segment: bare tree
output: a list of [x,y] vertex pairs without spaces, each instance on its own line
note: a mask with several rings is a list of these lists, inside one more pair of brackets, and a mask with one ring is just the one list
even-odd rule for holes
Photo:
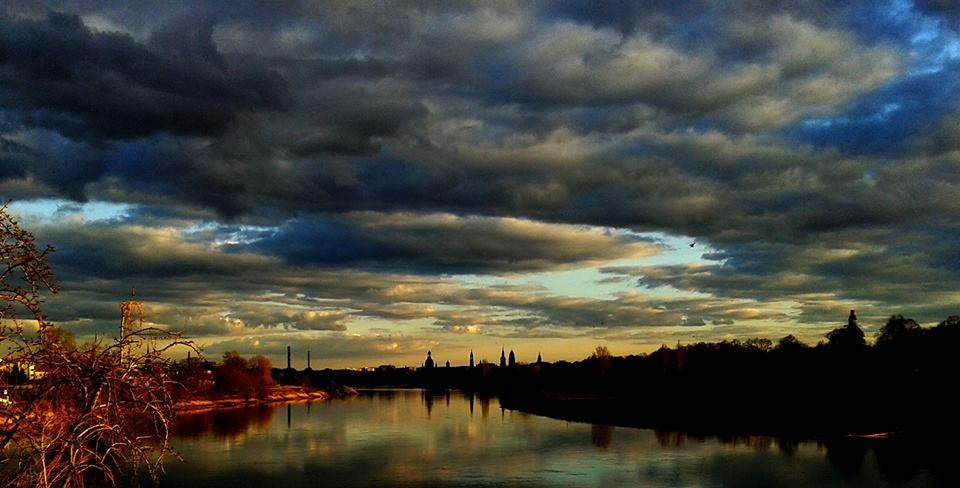
[[53,272],[46,263],[47,256],[55,250],[49,245],[42,252],[38,251],[33,235],[20,227],[7,211],[8,202],[0,207],[0,320],[11,321],[16,319],[15,314],[18,306],[26,311],[42,326],[46,325],[41,310],[40,291],[45,289],[53,293],[58,291],[53,282]]
[[[174,347],[196,347],[176,334],[150,327],[123,327],[119,338],[107,343],[102,341],[76,346],[70,337],[48,322],[41,312],[41,290],[56,293],[52,272],[45,260],[53,248],[39,252],[30,233],[26,231],[8,214],[6,205],[0,207],[0,341],[19,371],[28,370],[30,374],[4,374],[8,395],[0,405],[0,481],[17,486],[82,486],[91,479],[117,485],[125,474],[135,476],[144,469],[154,480],[162,472],[164,459],[180,456],[170,447],[171,427],[174,415],[169,364],[163,353]],[[30,320],[19,319],[16,314],[21,309],[28,313]]]

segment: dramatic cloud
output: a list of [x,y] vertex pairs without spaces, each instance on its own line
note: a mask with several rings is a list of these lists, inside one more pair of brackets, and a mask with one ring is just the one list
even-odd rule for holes
[[386,265],[443,272],[514,272],[557,268],[563,266],[583,266],[615,259],[646,257],[658,253],[657,247],[624,233],[614,234],[601,229],[582,226],[552,225],[527,220],[463,217],[447,214],[384,214],[365,212],[317,219],[289,221],[269,237],[253,242],[251,248],[283,256],[290,262],[305,263]]
[[78,16],[52,12],[43,20],[0,17],[0,63],[4,68],[0,82],[4,87],[2,103],[15,123],[54,130],[72,139],[104,138],[136,138],[160,132],[183,134],[212,135],[225,131],[239,110],[279,108],[282,98],[282,80],[273,72],[230,67],[211,40],[213,22],[184,19],[158,29],[145,45],[124,34],[92,31]]
[[857,308],[869,333],[890,313],[905,313],[927,323],[958,313],[960,175],[960,17],[953,3],[933,0],[732,2],[596,2],[582,0],[358,3],[353,1],[244,3],[227,6],[215,1],[124,2],[28,0],[0,6],[0,193],[40,239],[59,247],[53,260],[64,294],[47,299],[48,315],[84,337],[114,333],[116,306],[133,289],[150,304],[151,323],[190,333],[218,346],[281,353],[286,341],[315,341],[318,349],[345,359],[349,350],[376,364],[376,350],[415,365],[427,347],[451,348],[459,358],[474,345],[497,351],[504,341],[549,347],[551,355],[571,358],[607,340],[616,352],[638,351],[666,342],[794,333],[813,342]]

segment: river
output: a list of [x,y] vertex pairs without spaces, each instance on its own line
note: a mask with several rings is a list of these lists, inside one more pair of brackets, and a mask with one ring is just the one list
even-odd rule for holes
[[828,442],[799,442],[767,437],[699,438],[683,434],[570,422],[501,409],[496,398],[485,399],[456,392],[431,396],[420,390],[365,390],[355,399],[244,408],[183,416],[174,443],[186,462],[170,461],[160,486],[245,487],[277,488],[307,486],[366,487],[380,486],[439,487],[500,486],[543,487],[676,486],[958,486],[950,452],[887,439],[876,440],[856,439]]

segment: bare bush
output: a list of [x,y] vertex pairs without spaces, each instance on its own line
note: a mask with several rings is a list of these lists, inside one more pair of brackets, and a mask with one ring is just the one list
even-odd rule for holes
[[[176,334],[141,325],[123,328],[119,338],[107,343],[101,341],[77,346],[69,335],[47,322],[41,311],[41,290],[56,292],[52,272],[45,260],[53,248],[38,252],[32,235],[21,228],[2,205],[0,209],[0,344],[8,355],[2,379],[6,393],[0,404],[0,481],[14,486],[82,486],[91,479],[117,485],[125,475],[136,476],[144,470],[154,479],[162,472],[164,459],[180,456],[170,447],[171,427],[174,416],[170,367],[164,353],[172,348],[194,345]],[[15,315],[22,309],[31,319],[23,320]]]

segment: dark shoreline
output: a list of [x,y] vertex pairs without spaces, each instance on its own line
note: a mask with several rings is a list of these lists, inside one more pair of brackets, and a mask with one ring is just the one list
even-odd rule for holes
[[710,411],[695,409],[676,404],[650,405],[635,399],[609,394],[566,394],[562,395],[524,392],[520,394],[505,392],[498,395],[502,408],[562,420],[612,426],[648,429],[667,432],[680,432],[696,437],[721,437],[766,436],[801,441],[818,441],[843,438],[876,439],[899,438],[926,438],[959,435],[960,428],[953,419],[926,417],[921,421],[912,423],[878,421],[875,417],[859,415],[838,415],[829,411],[814,412],[803,415],[796,411],[782,413],[777,415],[765,414],[757,410],[730,408],[720,408]]

